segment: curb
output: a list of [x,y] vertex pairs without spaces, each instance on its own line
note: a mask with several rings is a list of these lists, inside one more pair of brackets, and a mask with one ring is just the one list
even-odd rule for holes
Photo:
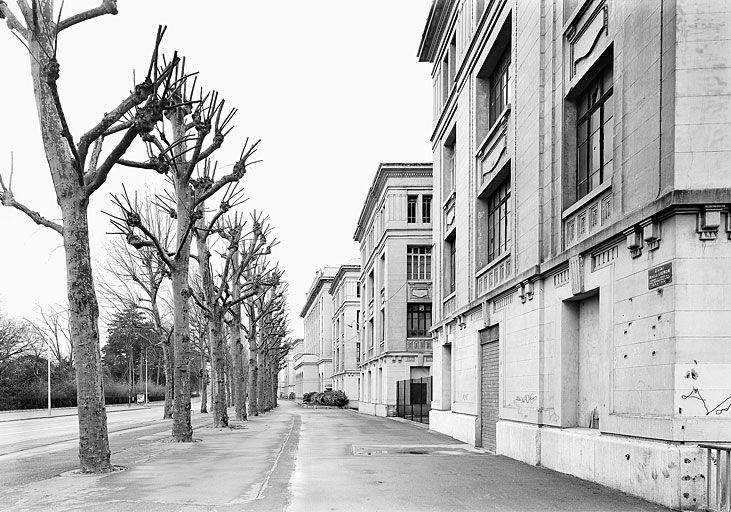
[[[43,416],[35,416],[19,418],[8,419],[4,419],[0,418],[0,424],[3,423],[32,420],[43,419],[48,419],[66,417],[77,416],[76,412],[71,413],[57,414],[50,416],[45,415]],[[108,413],[128,411],[137,410],[147,409],[152,407],[141,407],[137,406],[139,407],[135,407],[120,409],[114,409],[105,411]]]

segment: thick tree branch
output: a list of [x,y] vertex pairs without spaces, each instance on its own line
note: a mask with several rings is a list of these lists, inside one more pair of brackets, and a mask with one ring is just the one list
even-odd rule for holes
[[118,13],[116,0],[103,0],[101,4],[97,7],[81,13],[72,16],[60,22],[58,26],[58,31],[60,32],[72,26],[85,21],[108,14],[115,15]]
[[61,225],[47,219],[35,211],[16,201],[10,188],[12,182],[10,182],[7,187],[0,176],[0,204],[5,206],[14,208],[22,212],[37,224],[54,230],[63,236],[63,228]]
[[8,27],[11,31],[14,30],[24,39],[27,41],[27,30],[25,26],[20,22],[4,1],[0,0],[0,19],[5,19]]
[[85,174],[84,179],[87,197],[90,197],[106,180],[109,173],[115,164],[126,152],[134,140],[138,133],[135,128],[131,128],[126,132],[122,139],[114,149],[110,153],[102,164],[95,171]]

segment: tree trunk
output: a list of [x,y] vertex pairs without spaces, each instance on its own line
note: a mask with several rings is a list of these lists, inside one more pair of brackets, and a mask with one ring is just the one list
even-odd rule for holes
[[266,412],[264,397],[265,384],[264,381],[264,370],[262,362],[263,354],[258,354],[257,361],[257,389],[256,387],[257,403],[259,412]]
[[258,388],[258,374],[257,353],[255,345],[256,344],[255,340],[250,340],[249,367],[248,391],[249,395],[249,416],[259,416]]
[[[182,162],[186,147],[184,143],[178,146],[179,154],[174,158],[180,165],[173,179],[177,198],[176,211],[178,220],[177,225],[176,244],[179,249],[176,253],[171,276],[173,295],[174,329],[174,395],[172,436],[177,442],[193,442],[192,434],[189,363],[190,359],[190,306],[189,273],[190,251],[190,230],[191,214],[190,207],[193,201],[192,192]],[[169,113],[174,140],[185,140],[185,111],[179,108]]]
[[227,404],[225,374],[226,374],[226,363],[222,329],[222,313],[218,306],[213,306],[215,310],[209,323],[209,328],[210,342],[212,346],[213,358],[215,369],[216,384],[214,397],[214,427],[224,427],[228,426]]
[[98,307],[93,280],[89,240],[87,212],[88,203],[86,199],[62,203],[64,227],[64,244],[66,257],[70,335],[73,344],[76,361],[77,400],[79,430],[79,456],[82,473],[110,472],[113,468],[110,460],[111,454],[108,440],[106,411],[102,379],[102,370],[98,326]]
[[[184,249],[180,252],[185,254],[178,259],[172,275],[174,318],[174,361],[173,386],[174,396],[172,437],[179,442],[192,442],[191,405],[190,397],[189,360],[190,347],[189,328],[189,310],[188,267],[189,251]],[[187,213],[179,211],[179,218],[183,218]]]
[[208,372],[206,368],[206,359],[205,354],[201,348],[201,371],[199,372],[200,378],[201,402],[200,413],[208,413],[207,403],[208,399]]
[[[236,420],[243,421],[247,420],[246,401],[246,386],[243,353],[243,347],[241,337],[241,304],[237,302],[231,309],[232,321],[230,329],[231,338],[230,341],[231,347],[232,377],[234,398],[235,416]],[[239,278],[235,277],[231,281],[232,301],[238,301],[240,297],[241,286]],[[238,270],[240,265],[238,252],[235,252],[232,257],[233,275]]]

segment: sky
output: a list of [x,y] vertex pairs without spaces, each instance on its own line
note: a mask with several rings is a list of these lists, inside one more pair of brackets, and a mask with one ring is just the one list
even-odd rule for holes
[[[139,77],[145,73],[158,24],[169,26],[162,47],[167,54],[176,50],[200,73],[198,83],[219,91],[229,105],[239,108],[234,129],[217,155],[220,166],[234,163],[246,138],[261,139],[258,157],[264,160],[249,171],[242,182],[248,200],[242,209],[267,212],[279,243],[271,257],[278,259],[288,281],[292,335],[301,336],[304,328],[299,314],[317,268],[342,265],[359,254],[353,238],[358,216],[379,162],[431,162],[429,138],[432,122],[430,65],[418,62],[416,52],[432,0],[278,0],[198,1],[186,0],[118,1],[119,15],[105,16],[68,29],[60,34],[58,56],[61,67],[60,94],[75,140],[129,93],[135,68]],[[13,189],[16,199],[51,219],[60,218],[40,137],[27,51],[2,23],[0,30],[1,77],[0,82],[0,174],[9,177],[11,152],[14,159]],[[64,253],[59,234],[37,226],[16,210],[0,207],[0,311],[16,317],[35,318],[37,307],[64,303],[66,292]],[[159,190],[166,185],[157,173],[116,167],[105,185],[92,196],[89,214],[95,274],[100,275],[110,237],[108,218],[99,212],[110,209],[110,193],[121,192],[122,182],[130,190]],[[64,17],[97,5],[99,0],[66,0]],[[14,2],[7,2],[19,14]]]

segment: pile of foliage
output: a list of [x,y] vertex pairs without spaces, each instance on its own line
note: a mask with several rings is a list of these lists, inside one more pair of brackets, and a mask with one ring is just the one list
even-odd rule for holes
[[308,392],[303,395],[303,402],[319,405],[343,407],[350,401],[343,391],[337,390],[327,390],[324,392]]

